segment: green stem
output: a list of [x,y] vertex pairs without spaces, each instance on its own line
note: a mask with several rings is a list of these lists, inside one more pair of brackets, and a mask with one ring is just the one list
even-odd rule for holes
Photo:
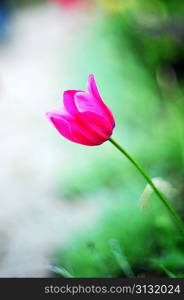
[[182,220],[178,215],[171,205],[168,202],[162,194],[157,188],[151,179],[147,174],[139,163],[124,149],[113,139],[111,138],[109,138],[109,140],[119,151],[125,155],[138,170],[146,180],[155,192],[163,204],[174,220],[176,224],[183,234],[184,236],[184,224]]

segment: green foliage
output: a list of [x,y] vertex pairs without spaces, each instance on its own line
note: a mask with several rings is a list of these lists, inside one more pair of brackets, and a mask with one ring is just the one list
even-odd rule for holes
[[[153,205],[154,209],[149,209],[141,210],[136,203],[136,198],[132,199],[127,193],[123,195],[119,190],[119,193],[112,194],[104,201],[99,218],[95,220],[95,224],[90,225],[80,232],[66,245],[64,249],[58,251],[56,262],[59,265],[63,266],[75,277],[101,277],[134,276],[133,273],[138,274],[140,269],[146,272],[155,270],[155,265],[163,264],[172,270],[184,267],[182,246],[180,250],[181,238],[177,231],[166,215],[165,218],[163,208],[156,204]],[[154,260],[154,265],[151,261]],[[157,200],[153,198],[154,202]]]

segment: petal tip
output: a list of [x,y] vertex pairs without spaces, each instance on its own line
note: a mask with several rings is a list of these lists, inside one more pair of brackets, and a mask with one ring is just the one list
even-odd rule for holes
[[94,79],[94,74],[92,72],[90,75],[89,73],[88,80],[90,79]]
[[89,75],[88,78],[88,88],[90,89],[93,84],[94,82],[95,84],[95,77],[93,73]]
[[46,112],[44,115],[45,119],[50,120],[50,112]]

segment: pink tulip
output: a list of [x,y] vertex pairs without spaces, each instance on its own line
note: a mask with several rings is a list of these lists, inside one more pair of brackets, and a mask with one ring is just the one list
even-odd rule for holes
[[56,2],[62,5],[70,5],[76,2],[79,2],[76,0],[49,0],[55,2]]
[[99,145],[108,140],[112,133],[115,123],[114,118],[110,110],[103,101],[99,93],[93,74],[88,77],[88,91],[76,90],[68,90],[64,92],[63,97],[63,105],[46,113],[46,117],[50,120],[61,135],[73,142],[85,145],[92,146]]
[[55,2],[59,4],[59,5],[66,6],[66,7],[69,6],[78,5],[82,5],[82,4],[87,2],[87,0],[50,0],[51,2]]

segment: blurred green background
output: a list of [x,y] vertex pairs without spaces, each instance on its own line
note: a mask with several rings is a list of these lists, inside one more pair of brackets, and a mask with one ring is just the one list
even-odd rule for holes
[[[23,1],[5,1],[4,10],[7,18],[3,24],[10,22],[16,12],[33,9],[35,3],[38,10],[38,21],[44,7],[46,7],[48,22],[50,10],[53,14],[61,14],[61,28],[64,22],[68,24],[63,30],[62,34],[55,32],[57,42],[61,44],[57,59],[53,60],[55,53],[53,47],[47,54],[43,64],[47,66],[49,60],[49,68],[39,70],[38,84],[47,91],[47,102],[41,101],[36,120],[42,117],[41,112],[59,103],[60,92],[65,89],[84,89],[88,74],[94,73],[103,99],[112,110],[117,121],[113,136],[143,165],[160,190],[164,192],[180,215],[184,217],[183,197],[184,193],[184,78],[184,5],[180,0],[171,1],[157,0],[152,1],[140,0],[132,0],[44,1],[38,3]],[[62,203],[68,208],[64,214],[69,221],[71,229],[68,233],[66,240],[60,239],[60,231],[57,236],[45,265],[51,265],[50,276],[83,277],[182,277],[184,272],[184,245],[182,237],[155,195],[148,190],[145,181],[129,162],[116,151],[109,142],[97,147],[87,147],[71,143],[60,136],[47,124],[41,125],[39,120],[37,124],[42,130],[38,136],[44,144],[43,148],[37,143],[37,160],[47,147],[48,155],[43,163],[51,161],[42,173],[52,171],[48,181],[51,186],[49,192],[57,198],[57,203]],[[12,28],[7,26],[7,37],[2,39],[2,48],[6,51],[6,43],[10,43],[13,38]],[[50,69],[53,61],[54,66],[53,77],[45,83],[39,81]],[[67,232],[67,224],[62,216],[57,225]],[[76,220],[74,210],[81,211],[81,216]],[[36,51],[34,59],[39,67],[39,58]],[[46,182],[42,181],[41,188],[46,191]],[[33,135],[37,135],[37,125],[32,130]],[[57,156],[53,166],[50,157]],[[81,222],[82,226],[77,225],[85,217],[85,224]],[[46,36],[49,27],[42,30]],[[42,43],[42,33],[37,43]],[[41,209],[45,209],[43,199]],[[25,67],[28,59],[25,54]],[[49,224],[45,225],[48,231]],[[40,197],[36,193],[34,197]],[[58,210],[63,208],[58,206]]]

